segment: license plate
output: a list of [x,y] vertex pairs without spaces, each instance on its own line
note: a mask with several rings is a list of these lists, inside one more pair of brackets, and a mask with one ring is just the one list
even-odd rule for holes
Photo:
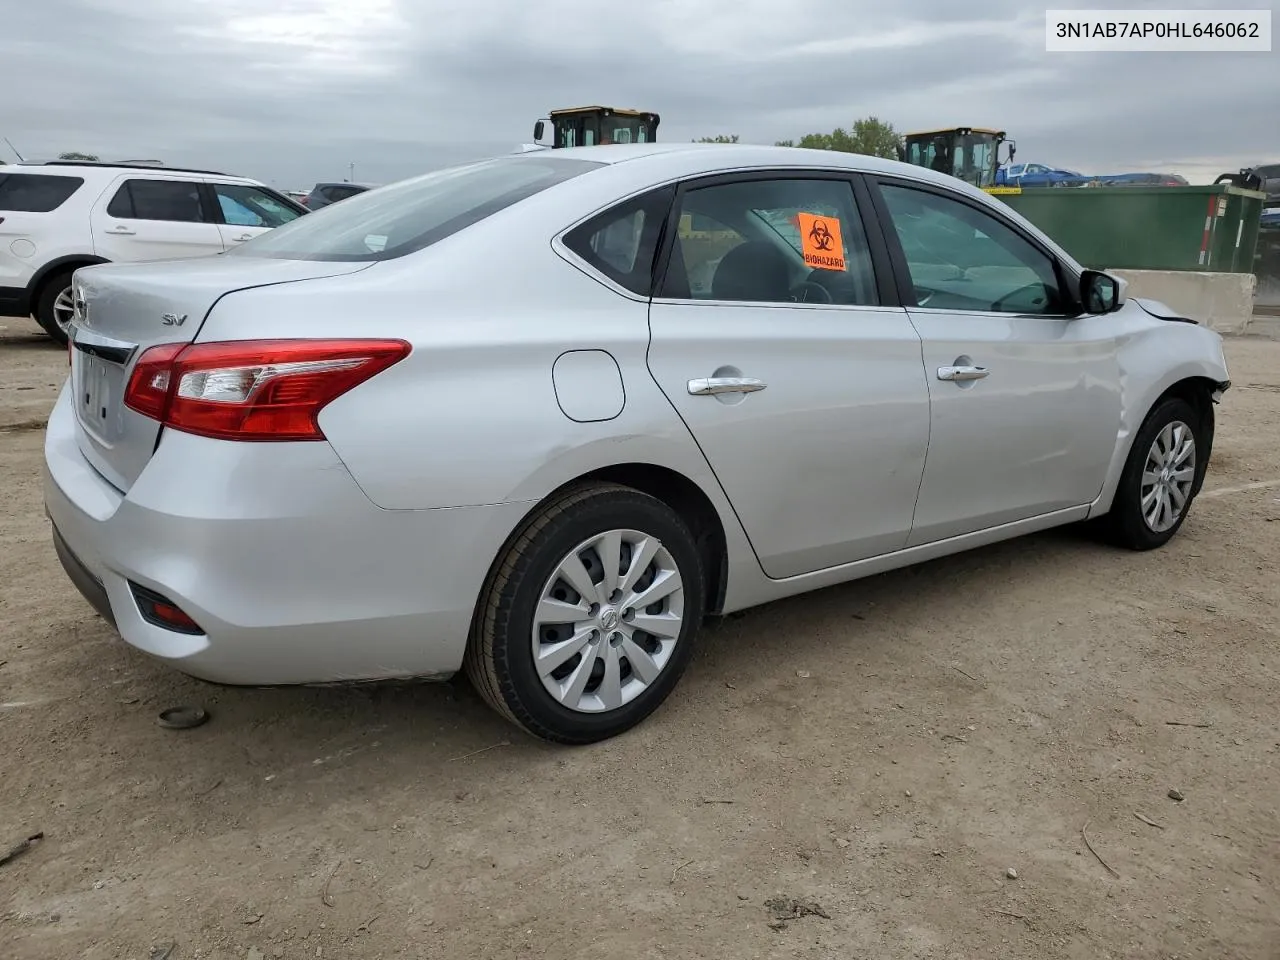
[[83,353],[78,357],[79,375],[77,381],[76,405],[79,418],[86,427],[99,434],[104,434],[113,408],[115,385],[119,378],[109,364],[99,358]]

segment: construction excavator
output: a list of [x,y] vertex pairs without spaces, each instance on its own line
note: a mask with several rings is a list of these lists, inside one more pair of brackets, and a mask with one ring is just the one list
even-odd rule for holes
[[988,128],[959,127],[905,134],[898,158],[905,162],[929,168],[958,178],[990,193],[1011,193],[1020,192],[1019,188],[1003,186],[999,181],[998,172],[1001,166],[1011,162],[1016,152],[1016,141],[1007,139],[1006,132]]
[[[594,105],[590,106],[550,110],[548,117],[537,120],[534,126],[534,140],[536,145],[563,148],[609,144],[656,142],[656,131],[661,117],[654,112]],[[548,145],[542,143],[550,123],[553,142]]]

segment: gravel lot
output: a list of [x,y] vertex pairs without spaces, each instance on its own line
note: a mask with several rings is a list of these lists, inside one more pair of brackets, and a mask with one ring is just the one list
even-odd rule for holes
[[[643,726],[610,743],[570,751],[529,741],[488,712],[461,679],[450,685],[379,685],[356,689],[261,690],[216,688],[176,675],[123,645],[76,594],[54,559],[38,486],[43,422],[66,368],[65,355],[25,321],[0,322],[0,737],[0,850],[38,830],[45,839],[0,867],[0,955],[17,960],[191,958],[826,958],[1280,958],[1280,575],[1280,341],[1241,337],[1227,345],[1235,385],[1219,410],[1219,437],[1206,488],[1179,537],[1166,549],[1143,556],[1108,550],[1069,530],[1036,536],[754,610],[711,629],[673,699]],[[157,727],[157,711],[180,702],[206,706],[211,722],[183,733]],[[812,902],[824,913],[772,924],[771,898]]]

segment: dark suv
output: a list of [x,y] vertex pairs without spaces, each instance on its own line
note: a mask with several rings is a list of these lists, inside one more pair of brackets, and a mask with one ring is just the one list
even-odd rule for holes
[[304,205],[310,209],[315,210],[371,189],[373,185],[344,182],[331,182],[329,183],[317,183],[303,201]]

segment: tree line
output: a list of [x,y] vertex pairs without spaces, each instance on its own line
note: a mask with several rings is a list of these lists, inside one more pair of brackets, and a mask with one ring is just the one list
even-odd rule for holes
[[[812,133],[804,135],[797,140],[775,140],[775,146],[795,147],[857,153],[892,159],[898,159],[902,138],[892,125],[873,116],[854,121],[851,130],[837,128],[829,133]],[[738,134],[719,134],[699,138],[694,142],[707,143],[739,143]]]

